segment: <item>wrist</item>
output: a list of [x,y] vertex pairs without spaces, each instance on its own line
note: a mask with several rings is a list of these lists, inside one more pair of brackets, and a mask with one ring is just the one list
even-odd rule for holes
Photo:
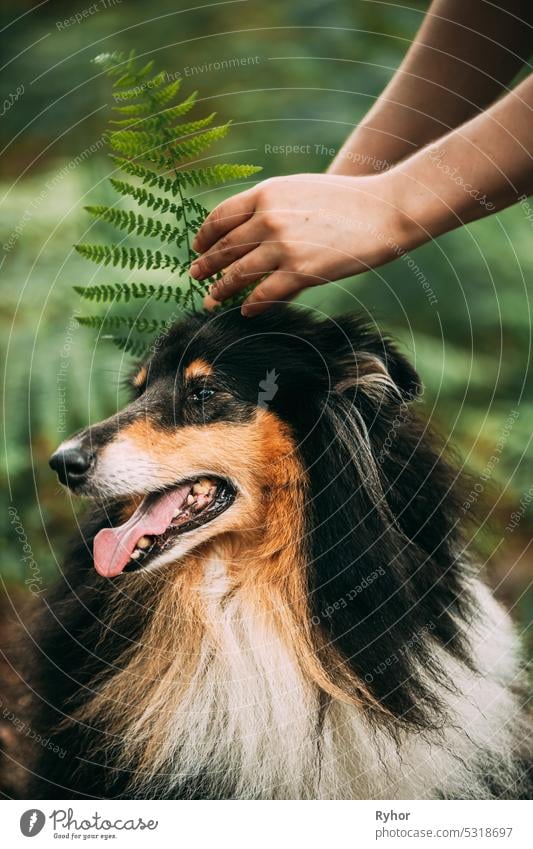
[[389,172],[390,182],[390,193],[397,211],[398,224],[406,242],[406,249],[412,248],[437,237],[477,217],[476,212],[476,205],[472,199],[472,187],[461,175],[458,167],[454,166],[453,157],[447,157],[443,147],[436,144],[429,146],[411,158],[400,163]]
[[395,167],[389,171],[375,177],[378,193],[382,200],[385,213],[383,228],[389,242],[396,250],[407,251],[413,249],[431,238],[432,234],[427,232],[422,222],[424,217],[424,211],[429,205],[429,200],[420,191],[415,199],[412,184],[404,172]]

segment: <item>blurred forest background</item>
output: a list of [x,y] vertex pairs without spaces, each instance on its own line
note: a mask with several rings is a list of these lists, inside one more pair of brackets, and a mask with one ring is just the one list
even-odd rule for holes
[[[115,411],[124,399],[121,380],[131,361],[72,320],[80,304],[71,287],[92,282],[95,269],[71,249],[74,242],[87,241],[88,221],[83,205],[117,200],[106,180],[112,169],[102,139],[112,105],[108,80],[89,62],[100,51],[132,48],[152,58],[174,78],[183,77],[182,94],[200,90],[200,113],[213,109],[235,123],[230,136],[211,150],[214,158],[262,164],[263,176],[324,170],[345,138],[389,80],[418,27],[428,3],[367,0],[300,0],[296,2],[228,0],[185,11],[173,0],[97,0],[78,3],[3,1],[2,160],[0,223],[0,266],[2,274],[0,341],[5,369],[2,406],[5,434],[1,476],[7,502],[0,515],[3,531],[1,573],[11,598],[37,579],[39,588],[50,585],[79,508],[59,486],[47,463],[50,452],[68,433]],[[532,381],[530,371],[533,246],[533,208],[524,204],[447,236],[413,253],[413,263],[400,261],[356,279],[315,289],[301,299],[327,313],[357,308],[397,336],[424,379],[426,412],[446,436],[472,475],[472,505],[481,506],[482,526],[474,541],[492,584],[526,631],[533,618],[533,598],[530,590],[533,517]],[[209,207],[240,186],[200,192]],[[430,302],[421,284],[427,279],[437,299]]]

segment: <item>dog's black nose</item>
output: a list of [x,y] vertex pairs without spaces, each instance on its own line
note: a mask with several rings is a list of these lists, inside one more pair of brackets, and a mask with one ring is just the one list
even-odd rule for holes
[[49,461],[49,465],[57,474],[61,483],[70,486],[75,486],[82,482],[90,468],[92,463],[93,455],[89,452],[79,447],[70,447],[63,449],[58,449],[51,457]]

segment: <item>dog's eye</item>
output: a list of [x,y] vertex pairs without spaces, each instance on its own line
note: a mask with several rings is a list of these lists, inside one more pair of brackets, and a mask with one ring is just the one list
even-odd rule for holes
[[214,390],[205,388],[202,388],[192,393],[189,397],[190,400],[195,403],[203,403],[207,400],[214,394]]

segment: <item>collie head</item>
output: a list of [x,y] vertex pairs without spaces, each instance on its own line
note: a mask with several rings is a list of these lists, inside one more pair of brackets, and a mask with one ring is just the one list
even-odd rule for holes
[[[416,409],[422,386],[414,369],[390,340],[353,316],[317,319],[285,306],[250,321],[231,309],[181,320],[157,341],[131,378],[132,401],[113,417],[85,429],[60,446],[50,463],[72,492],[95,500],[99,509],[86,536],[99,580],[117,588],[121,610],[136,602],[144,626],[117,666],[111,663],[94,686],[95,696],[77,716],[125,741],[127,768],[152,779],[159,768],[177,785],[216,771],[221,784],[209,794],[260,795],[267,793],[253,784],[258,762],[274,764],[265,783],[286,785],[279,775],[313,773],[317,753],[310,740],[324,746],[328,703],[357,709],[361,721],[393,729],[394,734],[443,726],[443,694],[452,692],[460,668],[471,668],[473,652],[464,633],[472,605],[461,540],[458,480]],[[306,795],[295,779],[288,795]],[[278,756],[269,751],[273,737],[279,739]],[[327,768],[337,769],[338,751]],[[293,737],[296,753],[283,743]],[[300,761],[309,748],[307,767]]]
[[[415,722],[421,708],[405,692],[371,671],[395,648],[429,627],[449,643],[456,638],[452,621],[461,597],[455,560],[459,545],[456,480],[412,406],[422,393],[417,373],[390,340],[352,316],[318,320],[286,306],[249,322],[236,309],[186,318],[156,341],[147,360],[136,368],[130,383],[134,399],[116,415],[90,427],[64,442],[50,460],[61,481],[77,494],[100,501],[105,517],[93,543],[94,565],[101,577],[114,578],[140,570],[157,571],[169,563],[177,575],[186,563],[204,561],[213,551],[226,551],[228,591],[238,585],[269,586],[278,593],[297,624],[291,640],[309,640],[317,650],[333,655],[327,677],[345,679],[342,685],[371,703]],[[422,651],[423,641],[414,641],[407,655]]]

